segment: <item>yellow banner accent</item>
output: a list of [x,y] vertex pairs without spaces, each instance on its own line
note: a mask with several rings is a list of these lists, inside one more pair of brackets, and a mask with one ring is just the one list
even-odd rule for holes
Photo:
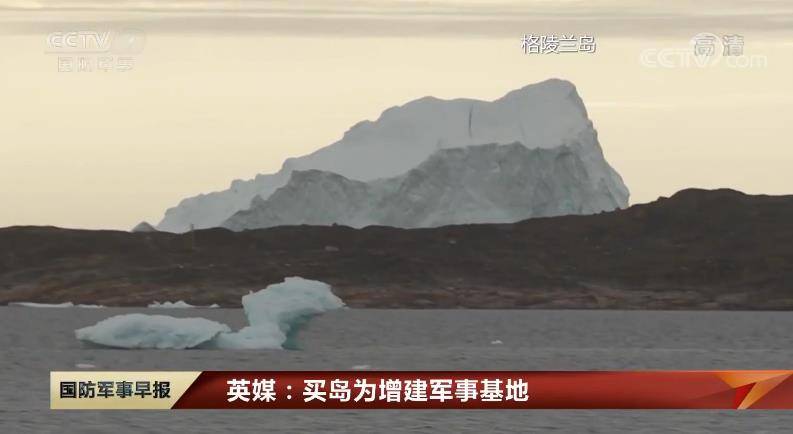
[[[197,371],[54,371],[50,373],[50,409],[94,410],[99,409],[127,410],[134,409],[170,409],[202,372]],[[163,396],[166,389],[167,385],[167,396]]]

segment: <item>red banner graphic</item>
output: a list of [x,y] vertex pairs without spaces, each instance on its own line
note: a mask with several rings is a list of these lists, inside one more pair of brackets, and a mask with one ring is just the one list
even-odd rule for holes
[[219,371],[202,372],[172,407],[180,409],[793,409],[793,371],[489,371]]

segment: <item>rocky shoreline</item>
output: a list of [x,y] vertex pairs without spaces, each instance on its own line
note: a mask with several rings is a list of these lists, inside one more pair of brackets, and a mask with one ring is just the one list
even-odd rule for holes
[[387,227],[289,226],[239,232],[213,228],[186,234],[74,230],[46,227],[13,227],[0,229],[0,304],[23,301],[55,303],[66,302],[120,306],[145,306],[153,300],[184,300],[192,304],[238,307],[241,296],[292,275],[324,281],[351,307],[388,308],[701,309],[793,310],[793,196],[753,196],[730,190],[689,190],[649,203],[598,215],[542,218],[511,224],[458,225],[427,229],[399,229]]

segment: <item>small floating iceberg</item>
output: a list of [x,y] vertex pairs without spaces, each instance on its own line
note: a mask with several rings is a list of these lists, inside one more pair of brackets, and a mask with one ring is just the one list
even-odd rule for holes
[[39,308],[71,308],[75,307],[82,308],[103,308],[106,307],[101,305],[81,304],[75,304],[71,302],[57,303],[46,303],[24,302],[12,302],[7,304],[10,306],[18,307]]
[[168,301],[161,303],[155,300],[146,307],[151,308],[163,308],[170,309],[193,308],[217,308],[221,307],[217,304],[213,304],[208,306],[200,306],[192,305],[182,300],[177,301],[173,302]]
[[322,282],[294,277],[287,278],[281,283],[270,285],[265,289],[243,296],[242,303],[249,325],[238,332],[220,335],[213,343],[219,348],[228,349],[280,349],[287,340],[288,334],[292,329],[312,316],[343,307],[345,303],[332,293],[330,285]]
[[371,366],[367,364],[364,364],[360,365],[354,365],[350,368],[353,370],[359,371],[360,370],[370,370],[371,368]]
[[75,306],[72,302],[58,303],[46,303],[24,302],[12,302],[7,304],[10,306],[18,307],[41,308],[70,308]]
[[162,315],[130,314],[111,317],[92,326],[76,330],[76,337],[81,340],[112,347],[129,348],[181,349],[192,348],[245,349],[282,349],[294,327],[315,315],[343,307],[344,303],[332,293],[330,285],[317,281],[293,277],[256,292],[252,292],[242,297],[242,303],[249,325],[234,333],[227,325],[201,318],[178,318]]
[[149,315],[136,313],[115,316],[101,321],[94,325],[76,330],[75,334],[77,339],[101,345],[120,348],[143,349],[179,349],[192,348],[212,340],[220,334],[232,331],[227,325],[202,318],[179,318],[163,315]]

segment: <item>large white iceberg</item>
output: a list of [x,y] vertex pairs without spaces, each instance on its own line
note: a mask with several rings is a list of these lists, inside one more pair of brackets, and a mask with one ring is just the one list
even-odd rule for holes
[[[287,159],[277,173],[261,174],[250,180],[235,180],[226,190],[204,194],[182,200],[178,205],[167,210],[157,229],[165,231],[179,232],[220,226],[237,212],[250,209],[253,200],[266,200],[278,189],[288,184],[293,171],[319,170],[336,174],[348,179],[365,182],[399,176],[415,168],[439,149],[458,148],[491,143],[500,144],[520,143],[528,149],[551,149],[565,146],[574,151],[580,160],[574,173],[581,188],[596,193],[581,203],[575,202],[580,196],[572,197],[571,211],[580,206],[586,209],[592,203],[613,203],[620,207],[627,207],[629,192],[621,177],[606,161],[593,124],[574,85],[568,81],[552,79],[514,90],[492,102],[463,98],[444,100],[432,97],[424,97],[384,111],[377,120],[360,122],[348,130],[341,139],[308,155]],[[537,190],[558,184],[558,189],[568,185],[566,176],[556,183],[555,177],[548,175],[540,185],[529,188],[507,190],[511,198],[519,200]],[[450,221],[468,221],[463,209],[451,206],[447,210],[456,217]],[[543,206],[543,198],[540,194],[532,203],[533,207]],[[476,202],[472,202],[477,208],[487,210]],[[310,204],[312,209],[317,209],[317,204]],[[321,205],[330,203],[324,199]]]
[[293,171],[288,182],[267,198],[255,197],[248,209],[237,212],[223,223],[224,227],[234,230],[256,229],[286,225],[327,225],[336,224],[361,228],[370,225],[394,226],[404,228],[433,227],[455,224],[484,223],[510,223],[530,218],[575,214],[593,214],[623,207],[625,203],[610,192],[608,184],[598,181],[598,175],[609,169],[603,158],[586,163],[578,145],[561,146],[551,149],[536,148],[530,149],[518,142],[505,145],[491,144],[439,150],[418,166],[398,176],[365,182],[347,178],[331,172],[315,170]]
[[178,318],[162,315],[129,314],[112,317],[89,327],[80,329],[75,332],[78,339],[112,347],[130,348],[182,349],[195,347],[229,349],[281,349],[288,340],[289,333],[297,325],[314,315],[342,307],[344,303],[332,293],[330,285],[322,282],[290,276],[281,283],[270,285],[265,289],[242,296],[242,303],[249,325],[234,333],[227,325],[200,318]]
[[179,349],[192,348],[210,341],[222,333],[232,331],[227,325],[217,322],[202,318],[178,318],[162,315],[149,315],[136,313],[115,316],[101,321],[94,325],[76,330],[75,334],[77,339],[111,347],[143,349]]

